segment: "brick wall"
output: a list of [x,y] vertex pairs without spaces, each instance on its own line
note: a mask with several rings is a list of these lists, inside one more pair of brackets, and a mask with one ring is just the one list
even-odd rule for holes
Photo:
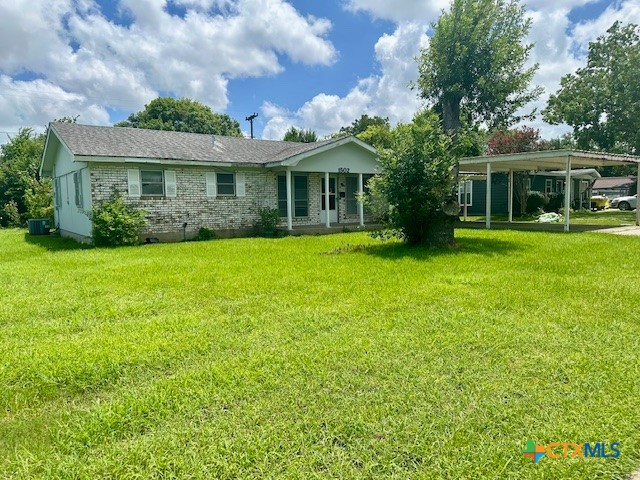
[[[126,196],[128,191],[127,169],[132,167],[92,165],[90,170],[92,204],[96,203],[111,197],[115,190],[125,194],[127,204],[146,209],[148,226],[140,233],[144,237],[151,236],[179,240],[184,235],[183,224],[187,223],[186,232],[187,238],[193,237],[202,226],[223,234],[224,231],[246,234],[259,222],[259,209],[264,207],[277,208],[277,172],[261,170],[244,170],[246,195],[242,197],[230,197],[220,196],[212,198],[206,196],[206,173],[213,170],[202,168],[166,168],[176,172],[177,194],[175,198],[155,197],[146,197],[134,198]],[[294,226],[321,225],[321,183],[324,179],[324,174],[312,173],[308,175],[309,183],[309,213],[307,217],[293,218]],[[360,218],[356,215],[346,215],[346,203],[344,199],[338,199],[338,214],[339,222],[357,223]],[[286,226],[286,218],[281,218],[280,226]],[[338,186],[343,179],[338,177]]]

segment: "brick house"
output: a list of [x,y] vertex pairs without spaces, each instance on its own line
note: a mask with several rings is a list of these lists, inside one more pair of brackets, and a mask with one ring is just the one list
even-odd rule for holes
[[354,137],[347,137],[308,144],[116,127],[91,126],[66,123],[50,123],[40,170],[42,175],[52,177],[54,187],[55,225],[62,235],[85,241],[91,240],[91,222],[89,214],[93,205],[111,197],[116,191],[124,195],[128,204],[147,210],[147,225],[141,233],[142,237],[154,236],[168,242],[193,237],[202,226],[211,229],[221,236],[240,236],[250,234],[258,221],[260,208],[278,208],[282,227],[291,230],[298,227],[332,227],[348,225],[362,226],[372,220],[357,200],[359,192],[365,191],[367,180],[377,172],[377,155],[375,149]]

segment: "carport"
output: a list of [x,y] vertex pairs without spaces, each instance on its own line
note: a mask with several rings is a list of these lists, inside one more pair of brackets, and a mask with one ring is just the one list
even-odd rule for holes
[[[485,174],[487,182],[486,197],[486,228],[491,228],[491,204],[492,196],[491,189],[492,173],[508,173],[508,203],[509,223],[513,222],[513,204],[514,172],[524,171],[528,172],[564,170],[565,174],[564,216],[564,231],[568,232],[570,227],[570,209],[572,194],[572,178],[580,174],[579,169],[632,164],[638,166],[638,191],[640,191],[640,157],[599,152],[592,152],[573,150],[557,150],[553,151],[542,151],[475,157],[465,157],[460,160],[460,177],[470,173]],[[636,207],[636,225],[640,225],[640,209]]]

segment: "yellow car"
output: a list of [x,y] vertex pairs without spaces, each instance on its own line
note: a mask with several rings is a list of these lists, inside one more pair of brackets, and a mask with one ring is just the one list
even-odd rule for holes
[[590,201],[591,209],[594,210],[602,210],[606,208],[609,208],[609,200],[607,196],[603,195],[592,195]]

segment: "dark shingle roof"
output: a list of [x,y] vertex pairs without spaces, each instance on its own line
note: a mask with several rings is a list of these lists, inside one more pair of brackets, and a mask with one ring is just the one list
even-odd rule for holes
[[94,126],[66,123],[51,123],[51,128],[75,156],[146,158],[228,163],[261,164],[280,161],[334,142],[333,140],[311,143],[303,143],[263,140],[168,131],[150,130],[133,128]]

